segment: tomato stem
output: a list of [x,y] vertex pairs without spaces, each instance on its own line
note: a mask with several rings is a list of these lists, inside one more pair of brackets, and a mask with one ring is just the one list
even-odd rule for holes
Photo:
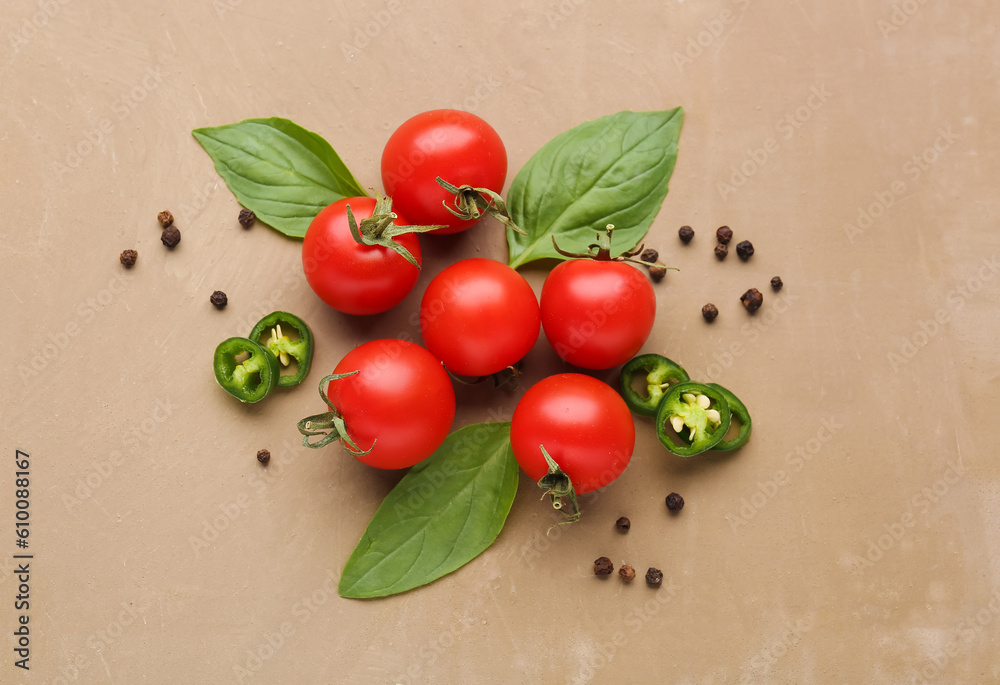
[[398,236],[409,233],[422,233],[444,228],[444,225],[412,225],[400,226],[393,223],[399,216],[391,211],[392,203],[391,198],[382,195],[376,191],[376,204],[371,217],[364,219],[358,223],[349,204],[346,208],[346,214],[350,231],[356,242],[363,245],[374,246],[380,246],[393,250],[418,269],[422,267],[406,248],[394,239]]
[[[558,525],[573,523],[579,520],[581,515],[574,487],[569,477],[548,453],[544,447],[540,445],[540,449],[550,470],[537,482],[538,486],[544,489],[543,498],[549,495],[553,508],[562,512],[567,520],[563,521]],[[563,498],[567,498],[571,509],[569,513],[563,512]]]
[[[331,382],[358,374],[359,370],[346,373],[329,375],[320,380],[319,387],[319,394],[327,405],[331,407],[330,411],[306,417],[298,422],[297,427],[300,433],[304,435],[303,445],[310,448],[318,449],[338,440],[343,442],[345,449],[354,456],[364,456],[373,450],[376,440],[368,450],[362,450],[350,436],[346,424],[342,415],[331,403],[325,388]],[[309,441],[312,436],[323,436],[320,440],[313,442]]]
[[612,257],[611,247],[614,224],[607,224],[604,233],[597,233],[597,242],[589,245],[587,253],[576,253],[567,251],[560,248],[554,234],[552,237],[553,247],[558,254],[571,259],[590,259],[598,261],[628,262],[648,267],[654,267],[666,269],[679,270],[675,267],[668,267],[639,259],[635,256],[641,254],[644,248],[643,244]]
[[458,218],[467,221],[479,221],[484,214],[489,214],[512,230],[522,235],[528,234],[516,224],[510,216],[505,203],[501,196],[493,190],[486,188],[475,188],[468,184],[457,186],[444,180],[439,175],[436,179],[438,184],[455,196],[454,204],[456,209],[451,208],[446,201],[441,201],[445,209]]

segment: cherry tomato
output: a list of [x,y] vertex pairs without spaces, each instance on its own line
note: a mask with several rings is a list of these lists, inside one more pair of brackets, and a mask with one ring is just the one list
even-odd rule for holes
[[411,466],[425,459],[439,447],[448,434],[455,416],[455,396],[451,381],[440,362],[425,349],[413,343],[396,339],[379,339],[361,345],[347,354],[336,367],[334,374],[360,371],[354,375],[331,381],[327,389],[330,405],[342,414],[349,436],[361,450],[372,450],[367,454],[355,457],[364,464],[383,469],[397,469]]
[[424,342],[430,352],[440,359],[452,373],[469,376],[487,376],[498,372],[518,362],[531,350],[538,338],[540,330],[539,306],[533,290],[521,275],[505,264],[491,259],[473,258],[460,261],[446,268],[431,280],[421,302],[420,323]]
[[[350,232],[346,210],[349,205],[358,223],[372,216],[377,200],[367,197],[352,197],[337,201],[320,211],[308,228],[303,241],[302,255],[303,267],[307,281],[316,294],[331,307],[343,313],[359,315],[368,315],[384,312],[401,302],[413,288],[421,272],[392,249],[379,245],[364,245],[357,242]],[[419,265],[423,259],[416,233],[399,235],[395,240],[413,255]],[[408,221],[397,212],[396,225],[409,225]]]
[[540,300],[542,323],[546,337],[560,357],[571,364],[588,369],[608,369],[626,362],[637,354],[652,330],[656,309],[655,295],[649,280],[636,267],[624,262],[573,259],[561,263],[550,272],[544,283]]
[[448,225],[434,232],[444,234],[465,231],[477,222],[459,219],[446,209],[443,202],[455,209],[455,196],[437,183],[437,176],[456,186],[467,185],[500,193],[505,183],[507,170],[507,154],[499,135],[488,123],[473,114],[458,110],[440,109],[421,113],[404,122],[390,137],[384,149],[381,161],[381,171],[384,190],[401,212],[419,225]]
[[631,413],[619,394],[607,384],[584,374],[568,373],[547,377],[527,390],[515,408],[511,425],[511,443],[514,455],[520,466],[532,480],[539,481],[549,470],[540,448],[542,446],[572,481],[576,494],[584,494],[609,484],[621,474],[629,463],[635,445],[635,429]]

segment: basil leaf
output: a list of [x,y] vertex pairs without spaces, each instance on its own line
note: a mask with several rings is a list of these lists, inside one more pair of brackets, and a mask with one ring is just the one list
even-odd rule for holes
[[553,249],[552,236],[556,238],[562,250],[582,253],[610,223],[615,225],[615,254],[635,247],[647,232],[667,193],[669,180],[675,165],[678,140],[683,118],[683,109],[679,107],[671,110],[640,112],[624,111],[582,124],[555,137],[530,158],[514,179],[508,192],[507,207],[514,221],[527,235],[507,230],[511,266],[515,268],[531,261],[546,258],[566,259]]
[[412,468],[382,502],[344,568],[338,587],[340,596],[350,598],[373,598],[395,594],[426,584],[459,568],[484,551],[496,538],[505,522],[516,492],[519,469],[510,446],[510,423],[484,423],[471,425],[452,433],[432,455]]
[[195,129],[191,132],[212,159],[216,169],[241,204],[255,212],[257,218],[288,236],[302,238],[313,218],[326,206],[344,197],[363,196],[367,194],[328,142],[318,135],[286,119],[273,117],[265,119],[249,119],[238,123],[216,127]]

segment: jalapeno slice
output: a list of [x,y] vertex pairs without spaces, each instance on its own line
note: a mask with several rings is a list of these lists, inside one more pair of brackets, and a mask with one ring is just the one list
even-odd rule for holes
[[[630,410],[637,414],[645,416],[656,416],[659,405],[671,386],[690,381],[689,376],[679,364],[659,354],[644,354],[634,358],[623,366],[620,376],[620,383],[623,397]],[[633,380],[641,374],[645,375],[646,387],[646,396],[634,389]]]
[[[289,367],[293,358],[296,363],[295,373],[280,374],[277,383],[279,387],[290,387],[300,384],[306,377],[310,369],[314,346],[311,332],[307,324],[300,318],[287,312],[275,311],[261,319],[252,329],[249,338],[265,347],[280,363],[281,367]],[[293,340],[284,334],[292,329],[299,339]]]
[[[244,403],[255,403],[267,396],[277,385],[280,372],[277,358],[262,346],[247,338],[234,337],[223,341],[216,347],[213,363],[216,380],[223,389]],[[248,355],[246,359],[237,361],[244,354]]]
[[736,395],[726,388],[715,383],[707,383],[708,386],[720,392],[728,403],[731,413],[740,423],[740,428],[736,437],[730,440],[722,440],[711,449],[721,451],[732,451],[740,448],[749,440],[752,428],[750,415],[745,405]]
[[[731,412],[726,398],[719,390],[704,384],[693,382],[685,382],[673,386],[662,400],[656,416],[657,434],[662,444],[671,452],[683,457],[694,456],[712,448],[722,440],[729,428],[731,420]],[[669,429],[673,429],[680,441],[675,441]]]

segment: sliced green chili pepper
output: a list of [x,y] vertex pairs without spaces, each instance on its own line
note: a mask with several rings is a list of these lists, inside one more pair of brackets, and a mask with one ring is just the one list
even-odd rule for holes
[[740,422],[740,428],[736,437],[730,440],[722,440],[711,449],[722,451],[732,451],[740,448],[749,440],[751,432],[751,418],[745,405],[734,393],[720,385],[708,382],[708,386],[719,391],[727,401],[732,415]]
[[[685,382],[673,386],[662,400],[656,416],[657,434],[662,444],[670,451],[680,456],[694,456],[712,448],[720,442],[728,430],[731,422],[731,412],[725,396],[718,390],[707,385],[694,382]],[[676,443],[670,433],[671,427],[682,443]]]
[[[277,382],[279,387],[289,387],[297,385],[303,381],[309,372],[313,353],[313,337],[307,324],[297,316],[281,311],[275,311],[261,319],[252,329],[249,338],[265,347],[278,359],[282,367],[288,367],[294,358],[298,369],[293,373],[280,375]],[[282,326],[287,330],[293,329],[299,338],[295,341],[285,335]]]
[[[659,405],[670,386],[691,380],[685,370],[677,363],[659,354],[645,354],[636,357],[626,363],[622,369],[620,379],[623,397],[627,405],[634,413],[645,416],[655,416]],[[640,374],[645,375],[647,393],[645,396],[633,388],[633,379]]]
[[[213,365],[216,379],[221,387],[242,402],[255,403],[266,397],[277,384],[280,371],[277,358],[256,342],[246,338],[234,337],[221,342],[215,350]],[[249,355],[244,361],[237,361],[244,353]]]

